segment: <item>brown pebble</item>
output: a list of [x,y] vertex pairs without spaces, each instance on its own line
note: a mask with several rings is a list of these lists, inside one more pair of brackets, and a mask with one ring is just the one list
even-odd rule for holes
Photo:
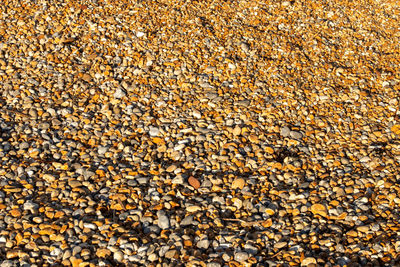
[[97,249],[96,254],[98,257],[102,257],[103,258],[107,257],[111,255],[111,251],[109,249],[101,248],[102,249]]
[[199,180],[192,176],[190,176],[188,180],[188,182],[194,189],[198,189],[201,185],[199,181]]
[[21,215],[21,211],[18,209],[14,209],[10,211],[10,214],[14,217],[20,217]]

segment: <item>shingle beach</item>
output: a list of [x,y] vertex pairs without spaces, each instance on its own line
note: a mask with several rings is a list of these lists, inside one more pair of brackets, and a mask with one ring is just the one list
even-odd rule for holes
[[273,266],[400,266],[400,2],[387,0],[213,1],[104,1],[30,1],[2,0],[0,6],[0,266],[149,266],[156,267],[179,266],[208,267]]

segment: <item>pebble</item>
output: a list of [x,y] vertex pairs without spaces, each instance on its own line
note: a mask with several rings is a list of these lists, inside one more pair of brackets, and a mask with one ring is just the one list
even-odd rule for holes
[[105,154],[108,150],[108,147],[101,146],[99,147],[98,148],[98,153],[101,155]]
[[28,202],[25,202],[23,206],[24,210],[28,210],[32,212],[33,214],[39,207],[39,205],[31,201],[26,201]]
[[274,246],[274,248],[279,249],[280,249],[286,246],[287,244],[287,242],[277,242]]
[[194,110],[192,111],[193,117],[194,117],[198,119],[201,119],[202,115],[198,110]]
[[121,98],[125,97],[126,95],[126,93],[122,90],[124,89],[118,88],[117,89],[114,94],[114,97],[118,99]]
[[172,259],[173,258],[177,255],[177,251],[175,250],[170,250],[166,252],[164,256],[168,259]]
[[150,126],[149,131],[150,136],[154,137],[159,135],[159,129],[155,127],[151,127]]
[[158,222],[158,226],[162,229],[168,229],[170,226],[170,220],[166,214],[165,212],[160,210],[160,211],[157,212]]
[[311,207],[311,212],[315,214],[322,215],[320,216],[325,216],[327,215],[327,211],[325,206],[321,204],[313,204]]
[[14,262],[10,260],[4,260],[0,265],[2,267],[10,267],[14,266]]
[[209,245],[210,245],[210,241],[208,239],[204,239],[199,241],[198,240],[197,244],[196,244],[198,248],[203,249],[208,249]]
[[285,126],[286,127],[282,127],[280,130],[280,134],[284,137],[288,137],[289,136],[291,132],[289,128]]
[[232,189],[243,189],[243,188],[245,184],[245,180],[242,178],[237,178],[233,181],[232,185]]
[[291,138],[296,139],[301,139],[303,135],[301,135],[303,134],[297,131],[290,131],[289,135],[290,135]]
[[240,262],[238,263],[243,263],[249,259],[249,257],[248,253],[244,252],[235,252],[234,257],[235,261]]
[[188,183],[195,189],[201,188],[200,187],[201,185],[199,181],[195,177],[191,176],[190,176],[188,180]]
[[124,258],[124,254],[120,251],[119,250],[115,252],[114,253],[113,258],[118,262],[122,262]]
[[312,257],[306,257],[308,258],[304,258],[301,263],[301,266],[308,266],[312,264],[315,264],[316,266],[317,262],[316,259]]
[[192,225],[193,224],[193,220],[194,216],[192,215],[188,215],[190,216],[186,216],[181,222],[180,224],[181,226],[185,226]]

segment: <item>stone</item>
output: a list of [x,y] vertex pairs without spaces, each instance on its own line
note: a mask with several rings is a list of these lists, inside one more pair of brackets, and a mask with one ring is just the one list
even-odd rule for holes
[[239,251],[240,252],[235,252],[234,257],[235,261],[240,262],[238,263],[243,263],[247,261],[249,258],[249,254],[247,252]]
[[136,31],[136,35],[139,39],[140,38],[145,36],[145,33],[140,31],[138,31],[137,33]]
[[243,188],[245,184],[245,180],[242,178],[237,178],[233,181],[232,185],[232,189],[243,189]]
[[23,206],[24,211],[25,210],[28,210],[32,212],[33,214],[39,207],[39,205],[29,200],[25,202]]
[[171,165],[165,170],[170,173],[176,170],[177,168],[177,166],[175,165]]
[[98,149],[98,153],[101,155],[105,154],[108,150],[108,147],[103,146],[99,146]]
[[397,135],[400,135],[400,126],[398,123],[397,125],[393,125],[390,130]]
[[150,125],[149,130],[149,135],[153,137],[154,137],[158,136],[160,132],[158,128],[154,127],[151,127]]
[[190,216],[186,216],[180,223],[181,226],[186,226],[191,225],[193,224],[193,220],[194,216],[192,215],[188,215]]
[[237,136],[241,134],[241,128],[238,126],[236,126],[233,130],[233,135]]
[[97,248],[96,255],[97,256],[102,258],[106,258],[110,256],[111,255],[111,251],[109,249],[103,248],[99,248],[98,250]]
[[193,110],[192,113],[193,117],[195,117],[197,119],[201,119],[202,115],[198,110]]
[[124,254],[119,250],[115,251],[113,256],[114,260],[116,260],[118,262],[122,262],[124,258]]
[[174,258],[177,254],[177,251],[175,250],[170,250],[165,253],[165,258],[170,259]]
[[76,188],[82,186],[82,183],[79,181],[75,180],[71,180],[67,183],[72,187],[70,188]]
[[294,139],[301,139],[303,135],[301,135],[303,134],[297,131],[290,131],[290,132],[289,136]]
[[274,246],[274,248],[279,249],[280,249],[286,246],[287,244],[287,242],[277,242]]
[[307,257],[303,259],[301,263],[301,266],[308,266],[312,264],[315,264],[316,266],[317,262],[316,259],[312,257]]
[[203,249],[208,249],[209,245],[210,245],[210,241],[208,239],[205,239],[198,241],[196,245],[198,248]]
[[160,211],[157,212],[158,222],[158,226],[162,229],[166,229],[170,228],[170,221],[168,217],[165,212],[160,210]]
[[148,260],[151,262],[157,261],[158,260],[158,256],[154,253],[153,253],[148,256]]
[[117,89],[114,94],[114,97],[118,99],[122,98],[126,96],[126,92],[121,88],[117,88]]
[[186,207],[186,209],[189,213],[193,213],[199,211],[201,211],[202,210],[200,206],[196,205],[190,205]]
[[284,137],[288,137],[289,136],[291,132],[289,128],[285,126],[286,127],[282,127],[280,130],[280,134]]
[[313,204],[310,209],[313,214],[317,214],[325,217],[327,216],[327,211],[325,206],[321,204]]
[[201,184],[200,184],[199,180],[192,176],[190,176],[188,180],[189,185],[190,185],[195,189],[196,189],[200,188]]

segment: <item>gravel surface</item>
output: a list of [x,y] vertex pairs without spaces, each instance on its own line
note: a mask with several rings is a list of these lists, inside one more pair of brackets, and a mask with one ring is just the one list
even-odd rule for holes
[[165,1],[90,0],[86,1],[29,1],[3,0],[0,9],[0,266],[199,266],[203,267],[248,266],[400,266],[400,109],[400,8],[397,1],[384,0],[324,1]]

